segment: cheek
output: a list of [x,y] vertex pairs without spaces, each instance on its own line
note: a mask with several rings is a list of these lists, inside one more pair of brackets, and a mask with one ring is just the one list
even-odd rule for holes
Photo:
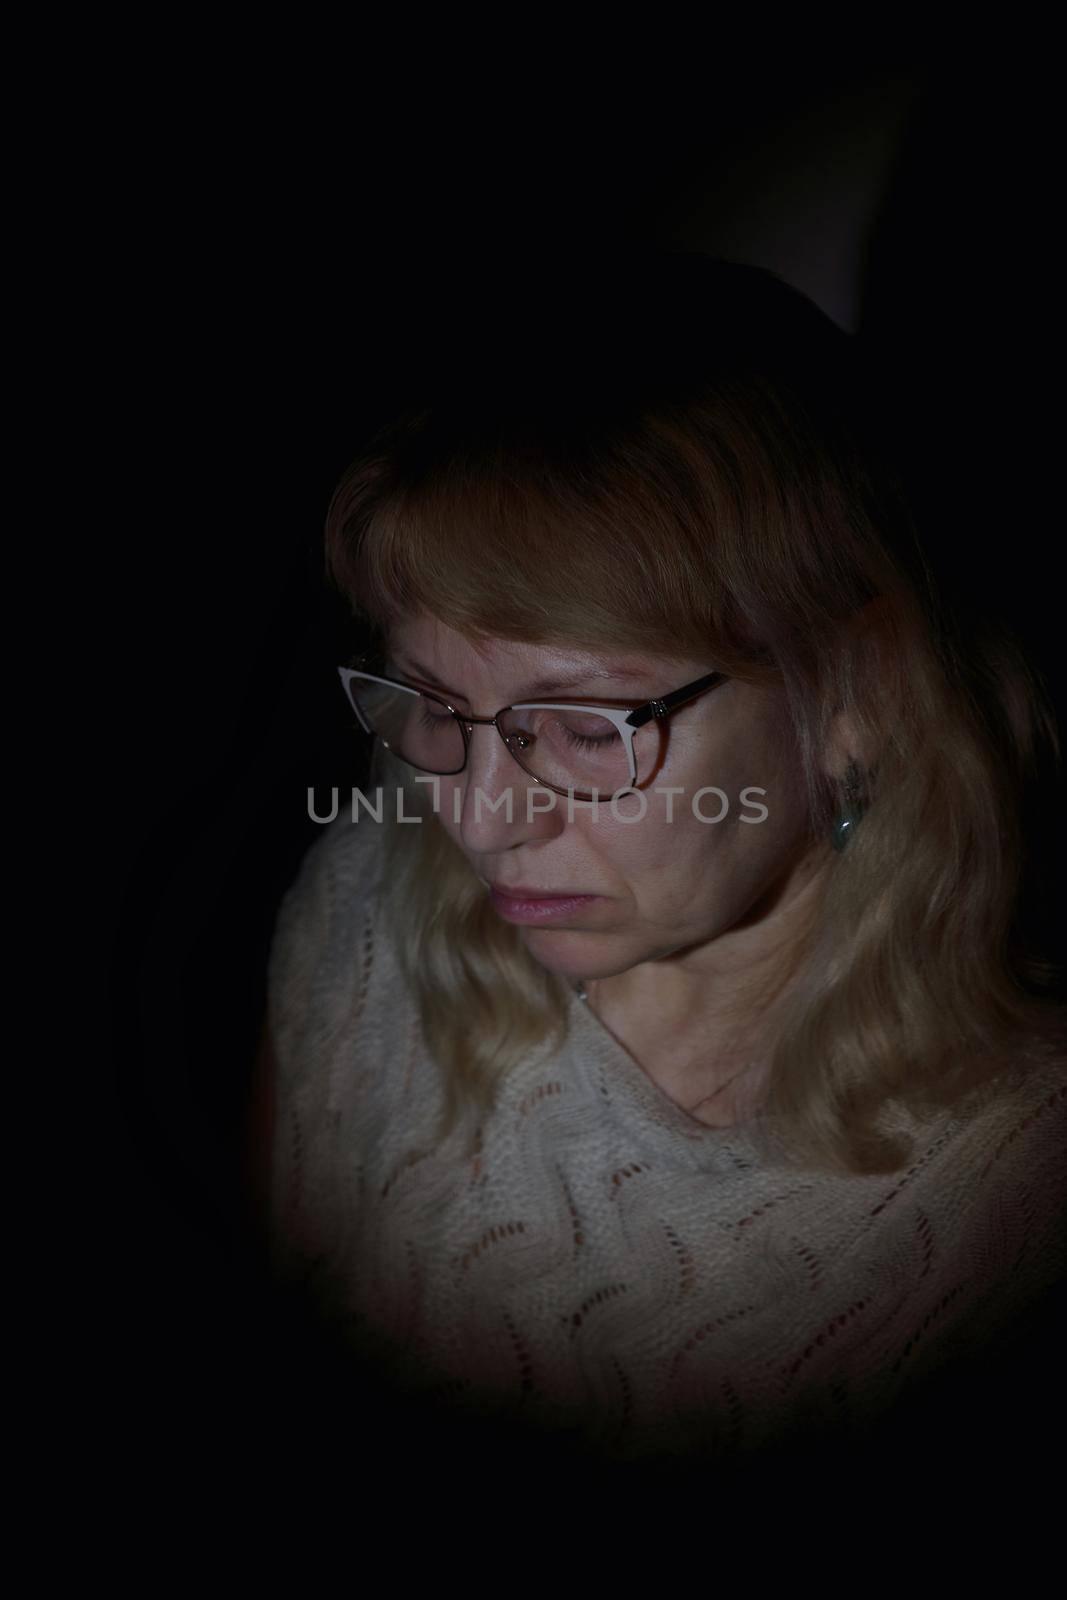
[[442,826],[449,835],[458,840],[461,828],[459,819],[462,815],[462,789],[456,781],[441,777],[436,788],[432,785],[427,785],[427,798],[431,806],[436,802],[436,814]]
[[632,795],[618,807],[636,819],[621,823],[607,808],[595,825],[588,823],[585,832],[597,854],[623,877],[642,885],[642,893],[674,899],[680,888],[684,899],[687,886],[711,881],[744,883],[772,872],[792,852],[803,829],[805,814],[796,777],[785,770],[778,757],[749,763],[748,781],[703,775],[702,780],[669,797],[655,790],[647,792],[648,807],[643,817]]
[[[643,816],[632,794],[618,804],[619,818],[606,806],[595,822],[587,817],[582,833],[601,860],[611,865],[622,878],[641,882],[654,892],[657,884],[674,886],[715,870],[715,863],[722,858],[723,825],[702,821],[693,813],[690,794],[668,797],[651,791],[646,796],[649,805]],[[712,819],[723,810],[723,799],[708,793],[698,803],[705,816]],[[620,820],[621,815],[632,817],[630,821]],[[732,800],[727,815],[735,808]]]

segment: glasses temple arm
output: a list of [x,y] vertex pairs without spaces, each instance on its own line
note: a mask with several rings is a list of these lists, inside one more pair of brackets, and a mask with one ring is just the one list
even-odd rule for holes
[[669,694],[652,700],[634,712],[626,719],[628,724],[636,729],[641,727],[654,718],[663,718],[672,710],[684,704],[725,680],[727,675],[721,672],[714,672]]

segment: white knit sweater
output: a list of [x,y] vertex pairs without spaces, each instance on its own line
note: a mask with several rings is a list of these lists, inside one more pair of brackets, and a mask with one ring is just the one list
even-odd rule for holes
[[381,826],[341,817],[310,848],[278,912],[269,967],[269,1007],[279,1071],[271,1195],[274,1261],[286,1281],[298,1280],[362,1358],[431,1405],[494,1410],[523,1424],[568,1435],[606,1459],[734,1457],[808,1429],[876,1420],[917,1377],[984,1346],[1065,1274],[1067,1070],[1041,1068],[1019,1089],[966,1118],[945,1111],[921,1125],[909,1168],[889,1176],[814,1176],[769,1169],[755,1158],[743,1128],[706,1128],[670,1100],[575,995],[566,1046],[541,1052],[513,1075],[472,1159],[430,1143],[441,1081],[379,921]]

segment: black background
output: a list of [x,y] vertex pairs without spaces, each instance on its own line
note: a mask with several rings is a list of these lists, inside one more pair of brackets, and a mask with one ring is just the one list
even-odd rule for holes
[[[111,289],[122,316],[126,407],[100,549],[104,596],[96,681],[110,716],[93,754],[111,799],[100,844],[105,930],[89,956],[101,962],[110,1104],[94,1190],[93,1318],[84,1366],[86,1417],[147,1471],[196,1469],[197,1482],[260,1479],[285,1497],[359,1487],[364,1505],[399,1477],[422,1504],[461,1493],[447,1469],[462,1460],[489,1493],[507,1441],[433,1431],[360,1384],[266,1284],[244,1229],[238,1173],[239,1138],[274,911],[317,827],[306,816],[306,788],[356,785],[362,775],[334,668],[354,645],[343,607],[322,579],[322,526],[330,490],[364,436],[405,394],[405,377],[450,309],[450,287],[513,257],[632,241],[715,251],[775,267],[868,344],[893,395],[934,561],[957,595],[1005,621],[1027,644],[1063,714],[1054,400],[1047,132],[1028,60],[902,49],[723,63],[695,86],[677,61],[679,92],[652,99],[628,81],[594,101],[581,93],[512,99],[503,75],[487,71],[476,96],[427,94],[367,48],[316,96],[280,77],[203,73],[136,155],[127,142]],[[1055,1352],[1062,1312],[987,1372],[956,1376],[873,1443],[866,1467],[965,1473],[983,1451],[1024,1464],[1063,1394]],[[1028,917],[1049,954],[1063,960],[1057,888],[1063,881],[1059,796],[1036,796],[1028,831],[1037,868]],[[526,1446],[508,1456],[508,1474],[565,1472]]]

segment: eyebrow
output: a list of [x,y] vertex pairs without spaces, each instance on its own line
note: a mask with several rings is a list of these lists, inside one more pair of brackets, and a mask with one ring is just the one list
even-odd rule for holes
[[[650,676],[647,668],[591,668],[587,671],[565,677],[542,679],[529,686],[513,703],[543,695],[553,695],[565,692],[571,692],[587,683],[614,679],[639,680]],[[444,693],[460,699],[466,698],[443,683],[430,669],[397,651],[392,657],[401,670],[414,674]]]

